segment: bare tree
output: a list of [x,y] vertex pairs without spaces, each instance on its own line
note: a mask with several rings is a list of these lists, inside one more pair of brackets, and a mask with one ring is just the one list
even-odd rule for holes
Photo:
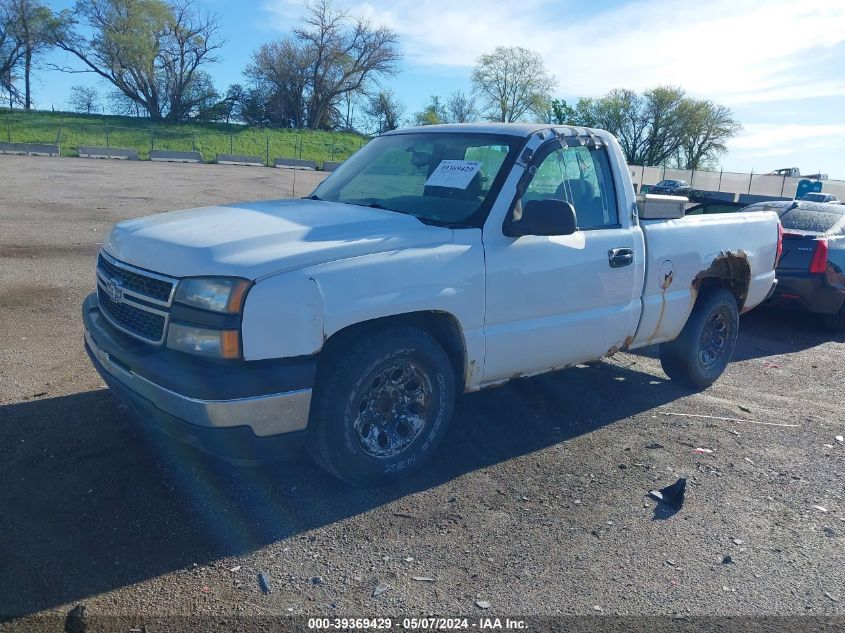
[[405,111],[405,107],[399,102],[392,90],[386,90],[378,93],[370,97],[366,107],[366,114],[372,122],[376,134],[381,134],[399,128],[401,119]]
[[305,126],[307,113],[306,104],[306,94],[309,89],[311,73],[309,51],[293,38],[287,37],[277,41],[261,45],[253,54],[251,64],[246,68],[245,75],[251,80],[253,87],[261,91],[269,107],[263,117],[267,123],[282,127],[292,127],[299,128]]
[[83,113],[90,114],[98,109],[99,99],[99,93],[95,87],[77,85],[70,88],[70,92],[69,105],[74,111]]
[[445,121],[449,123],[466,123],[476,121],[478,114],[474,99],[460,90],[455,90],[449,95],[444,107]]
[[493,52],[479,57],[472,74],[473,87],[482,104],[487,118],[494,121],[509,122],[517,121],[536,110],[539,104],[548,101],[557,82],[553,76],[546,71],[542,58],[538,53],[522,47],[497,47]]
[[[190,0],[78,0],[73,12],[63,12],[64,22],[52,31],[51,36],[58,47],[72,54],[86,66],[83,71],[61,68],[69,72],[92,72],[107,80],[129,99],[141,106],[152,119],[182,120],[198,109],[196,84],[199,79],[197,74],[202,65],[219,61],[212,55],[223,43],[217,36],[218,22],[216,16],[203,15],[196,3]],[[77,29],[81,22],[91,32],[90,39],[81,35]]]
[[361,91],[368,81],[380,75],[394,75],[397,71],[400,58],[397,34],[389,28],[373,26],[365,17],[352,18],[345,12],[336,8],[327,0],[318,0],[307,5],[307,13],[304,21],[306,26],[295,30],[296,37],[306,48],[311,61],[309,68],[310,88],[307,101],[308,125],[311,129],[331,127],[331,115],[340,97],[349,92]]

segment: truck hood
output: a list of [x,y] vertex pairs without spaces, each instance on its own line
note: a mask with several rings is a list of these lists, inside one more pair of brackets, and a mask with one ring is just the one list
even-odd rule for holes
[[103,248],[115,258],[141,268],[176,277],[199,276],[236,276],[251,279],[311,265],[379,252],[446,243],[453,237],[450,229],[423,224],[414,217],[394,212],[340,203],[296,199],[243,203],[164,213],[122,222],[114,226]]

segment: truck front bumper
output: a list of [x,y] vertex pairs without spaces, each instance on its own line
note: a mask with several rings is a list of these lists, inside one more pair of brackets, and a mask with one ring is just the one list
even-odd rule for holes
[[316,362],[312,358],[252,363],[244,361],[215,362],[162,348],[152,347],[128,337],[111,326],[99,311],[96,295],[90,295],[84,302],[85,347],[96,369],[113,392],[135,410],[142,424],[207,452],[232,461],[265,461],[289,457],[301,450],[306,434]]

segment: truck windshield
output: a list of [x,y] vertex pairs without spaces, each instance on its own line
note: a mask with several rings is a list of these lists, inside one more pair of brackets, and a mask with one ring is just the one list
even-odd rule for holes
[[424,222],[446,226],[479,225],[478,218],[485,215],[496,195],[519,148],[525,141],[523,137],[465,133],[427,133],[423,132],[382,136],[375,139],[346,161],[313,192],[312,196],[323,200],[384,209],[412,215]]

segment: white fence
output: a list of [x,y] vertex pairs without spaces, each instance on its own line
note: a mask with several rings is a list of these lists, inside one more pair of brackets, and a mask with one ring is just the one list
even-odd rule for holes
[[[683,180],[689,183],[691,187],[698,190],[724,192],[728,193],[788,198],[794,198],[798,185],[802,178],[759,174],[731,172],[675,169],[660,167],[629,166],[629,170],[638,190],[643,186],[653,185],[664,179]],[[837,180],[822,180],[822,189],[823,193],[830,193],[845,201],[845,181]]]

